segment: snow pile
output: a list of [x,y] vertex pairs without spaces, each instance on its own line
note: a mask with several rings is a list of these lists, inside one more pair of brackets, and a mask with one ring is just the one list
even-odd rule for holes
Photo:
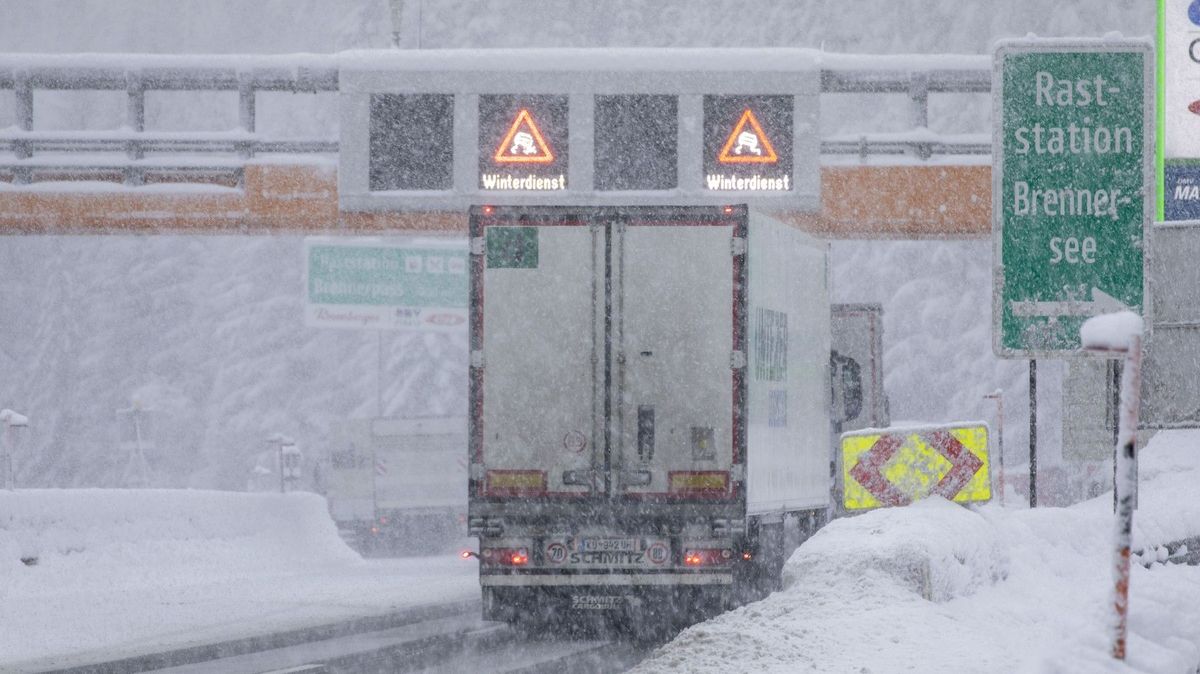
[[[903,671],[1033,672],[1039,673],[1142,672],[1158,674],[1193,674],[1200,663],[1200,568],[1173,564],[1134,565],[1131,579],[1128,660],[1121,664],[1110,659],[1107,626],[1111,617],[1113,500],[1110,493],[1070,508],[1012,509],[989,505],[974,511],[937,499],[835,522],[804,544],[788,562],[786,590],[687,630],[638,667],[639,672],[701,672],[725,668],[737,671],[889,673]],[[1160,545],[1200,533],[1200,431],[1179,431],[1157,435],[1143,452],[1139,508],[1134,518],[1135,547]]]
[[[341,542],[321,497],[305,493],[277,494],[152,490],[89,490],[0,491],[0,671],[46,671],[143,654],[387,613],[414,606],[478,598],[477,566],[453,556],[364,561]],[[36,557],[33,566],[21,562]]]
[[[1159,432],[1139,455],[1138,473],[1142,487],[1139,491],[1137,509],[1134,516],[1133,546],[1135,550],[1145,549],[1170,542],[1200,536],[1200,472],[1196,467],[1200,460],[1200,442],[1195,431],[1171,430]],[[1111,496],[1102,498],[1093,506],[1107,509],[1111,501]]]
[[[877,574],[932,601],[944,601],[969,594],[1004,577],[1007,573],[1008,560],[995,527],[975,514],[938,496],[916,503],[911,509],[886,509],[871,512],[859,517],[837,520],[819,532],[794,555],[788,565],[785,581],[788,586],[803,582],[833,585]],[[920,511],[915,518],[910,510]]]
[[149,569],[190,567],[199,572],[221,566],[222,572],[246,569],[305,567],[358,560],[358,556],[340,540],[323,498],[309,493],[275,494],[252,494],[179,490],[86,490],[0,491],[0,572],[7,576],[19,571],[20,559],[36,559],[39,570],[66,571],[63,580],[90,583],[112,566]]

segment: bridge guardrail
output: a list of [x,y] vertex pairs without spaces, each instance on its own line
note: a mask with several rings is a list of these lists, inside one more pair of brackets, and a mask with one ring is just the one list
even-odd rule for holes
[[[93,179],[118,175],[126,185],[142,185],[149,174],[168,181],[194,179],[210,183],[213,173],[225,173],[228,180],[240,180],[240,166],[260,153],[337,154],[339,142],[332,138],[269,138],[256,133],[258,92],[329,93],[338,92],[338,55],[138,55],[0,55],[0,89],[13,91],[15,126],[0,133],[0,173],[19,186],[43,179]],[[967,65],[961,68],[945,67],[947,56],[893,58],[884,56],[829,55],[821,74],[821,94],[906,94],[909,98],[910,132],[843,134],[822,139],[821,155],[863,161],[873,157],[911,156],[923,162],[937,157],[986,156],[992,151],[989,134],[940,135],[927,130],[930,93],[987,93],[992,83],[986,56],[954,57]],[[151,91],[237,91],[238,128],[227,132],[146,132],[145,97]],[[126,99],[124,122],[121,130],[81,131],[35,131],[34,91],[54,91],[125,91]]]

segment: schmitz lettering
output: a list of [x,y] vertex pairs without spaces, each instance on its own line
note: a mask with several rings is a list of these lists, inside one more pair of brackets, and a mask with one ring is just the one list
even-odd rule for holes
[[641,565],[646,561],[644,552],[620,551],[595,551],[593,552],[573,552],[570,556],[570,564],[623,565]]

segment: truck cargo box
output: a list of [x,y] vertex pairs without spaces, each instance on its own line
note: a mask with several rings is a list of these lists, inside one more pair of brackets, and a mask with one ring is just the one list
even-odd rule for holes
[[[810,528],[824,515],[830,496],[830,325],[825,246],[793,228],[740,206],[663,208],[481,207],[471,211],[470,531],[481,538],[481,579],[485,586],[731,584],[735,557],[752,559],[759,531],[804,514]],[[780,566],[782,552],[772,549],[771,563]]]

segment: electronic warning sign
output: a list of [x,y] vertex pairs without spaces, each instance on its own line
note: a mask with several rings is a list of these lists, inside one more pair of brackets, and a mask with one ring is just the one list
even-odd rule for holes
[[566,189],[568,142],[568,100],[566,96],[481,95],[479,104],[480,160],[480,188],[484,190],[507,191],[553,191]]
[[786,192],[793,190],[792,159],[793,98],[789,96],[706,96],[704,100],[704,188],[715,191]]
[[769,139],[754,115],[751,108],[746,108],[727,139],[718,158],[718,163],[727,164],[746,163],[773,164],[777,163],[778,157]]
[[494,160],[497,164],[512,163],[530,163],[545,164],[552,163],[554,159],[553,152],[544,139],[539,128],[533,120],[527,108],[521,108],[507,133],[496,149]]

